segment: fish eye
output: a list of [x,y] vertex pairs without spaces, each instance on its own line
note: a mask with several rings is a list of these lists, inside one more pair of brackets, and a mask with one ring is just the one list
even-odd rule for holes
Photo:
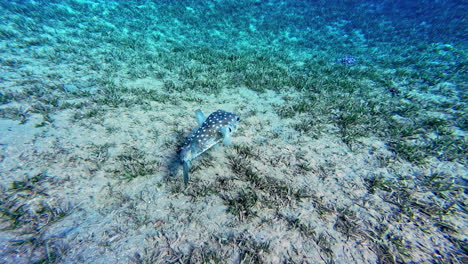
[[239,119],[241,118],[237,117],[237,121],[241,120]]

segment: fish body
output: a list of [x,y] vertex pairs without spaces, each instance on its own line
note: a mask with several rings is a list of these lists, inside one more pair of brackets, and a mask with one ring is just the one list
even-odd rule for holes
[[237,129],[238,123],[240,119],[236,114],[224,111],[225,110],[218,110],[210,114],[206,120],[201,110],[196,110],[196,117],[199,127],[187,139],[184,145],[182,146],[180,154],[180,160],[183,166],[184,174],[184,183],[188,185],[189,177],[188,173],[191,166],[191,161],[193,160],[213,146],[222,141],[226,145],[230,145],[230,137]]

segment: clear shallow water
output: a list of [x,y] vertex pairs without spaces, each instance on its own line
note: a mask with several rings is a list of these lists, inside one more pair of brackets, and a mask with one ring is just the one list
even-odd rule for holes
[[[172,261],[199,263],[457,263],[466,260],[466,15],[466,6],[458,1],[246,1],[0,1],[0,121],[1,248],[1,263],[168,263]],[[178,162],[177,151],[196,126],[194,111],[201,108],[206,114],[222,109],[242,116],[231,146],[217,146],[194,161],[189,187],[183,185],[181,172],[172,170]]]

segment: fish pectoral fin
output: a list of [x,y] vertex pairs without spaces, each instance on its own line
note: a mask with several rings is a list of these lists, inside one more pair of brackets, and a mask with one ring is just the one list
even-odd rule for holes
[[200,125],[201,126],[206,119],[204,113],[199,109],[195,111],[195,114],[198,125]]
[[228,127],[223,127],[220,129],[220,132],[224,137],[228,136],[229,132],[229,131]]
[[220,133],[222,134],[223,138],[223,144],[226,145],[230,145],[231,143],[230,133],[230,129],[228,127],[224,127],[220,129]]
[[225,136],[223,140],[223,144],[226,146],[229,146],[231,143],[231,138],[227,136]]
[[191,166],[189,161],[184,161],[183,164],[184,180],[185,185],[188,185],[189,179],[189,171]]

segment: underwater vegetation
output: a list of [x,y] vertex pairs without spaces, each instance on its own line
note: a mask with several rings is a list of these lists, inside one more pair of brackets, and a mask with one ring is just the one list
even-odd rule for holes
[[12,247],[8,247],[4,253],[13,255],[19,251],[23,251],[37,261],[45,263],[53,263],[57,261],[63,253],[67,250],[67,246],[62,243],[62,238],[58,236],[54,238],[45,238],[44,235],[48,230],[51,225],[60,221],[72,212],[73,208],[72,204],[57,200],[52,197],[46,192],[49,186],[56,184],[53,178],[43,173],[42,173],[16,181],[12,183],[11,187],[6,189],[2,187],[0,199],[0,212],[2,219],[2,229],[12,231],[17,235],[10,242]]
[[[0,1],[0,71],[0,262],[17,263],[464,263],[467,259],[467,103],[466,4],[456,1],[276,1],[239,0],[205,1],[139,1],[66,0],[62,1]],[[209,113],[223,108],[242,117],[231,146],[198,149],[204,154],[190,162],[190,185],[182,184],[183,172],[171,168],[194,125],[193,112],[198,108]],[[222,140],[225,133],[216,134],[216,143]]]

